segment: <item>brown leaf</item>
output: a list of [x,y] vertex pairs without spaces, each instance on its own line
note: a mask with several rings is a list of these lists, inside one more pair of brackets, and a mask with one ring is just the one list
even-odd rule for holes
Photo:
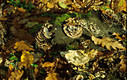
[[126,63],[126,57],[123,55],[121,55],[120,58],[121,60],[119,64],[121,65],[120,68],[121,73],[122,72],[126,72],[126,66],[127,68]]
[[112,9],[117,13],[118,12],[125,11],[126,13],[127,9],[126,5],[127,6],[126,0],[111,0],[111,4],[110,5],[111,9]]
[[117,50],[117,48],[122,50],[126,50],[125,46],[124,48],[123,45],[119,43],[119,42],[107,37],[105,37],[101,39],[97,38],[93,36],[91,37],[95,44],[100,45],[102,45],[102,47],[107,46],[105,47],[109,50],[111,50],[110,46],[111,47],[116,50]]
[[55,67],[55,62],[50,63],[52,62],[46,62],[41,66],[44,67]]
[[26,10],[22,8],[17,8],[18,11],[24,13],[26,12]]
[[57,73],[49,73],[46,78],[45,80],[61,80],[61,79],[58,75]]
[[16,70],[13,72],[11,72],[11,75],[8,80],[20,80],[24,72],[23,70]]
[[48,74],[49,73],[56,71],[55,70],[55,62],[50,63],[52,62],[44,62],[46,63],[42,64],[42,66]]
[[16,42],[14,48],[15,49],[18,51],[25,51],[23,50],[29,51],[33,51],[34,50],[29,44],[24,41],[18,41],[20,42]]
[[120,34],[118,33],[114,33],[111,35],[115,35],[115,38],[120,40],[124,40],[120,37]]
[[123,63],[122,65],[121,63],[120,70],[120,71],[125,72],[126,72],[126,67],[127,67],[125,63]]

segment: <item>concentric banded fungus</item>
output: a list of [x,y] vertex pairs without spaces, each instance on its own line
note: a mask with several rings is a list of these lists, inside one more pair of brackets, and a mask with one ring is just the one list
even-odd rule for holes
[[82,20],[82,19],[70,18],[65,21],[67,23],[63,25],[63,29],[65,33],[68,37],[74,38],[78,38],[82,35],[83,31],[83,27],[86,26],[87,22],[86,24],[86,21]]
[[53,26],[53,25],[47,22],[48,23],[46,23],[43,25],[41,30],[37,33],[37,37],[35,38],[36,40],[36,44],[37,44],[39,48],[46,50],[51,48],[51,45],[49,43],[51,42],[48,42],[48,39],[50,39],[52,34],[49,30],[49,28],[52,28]]

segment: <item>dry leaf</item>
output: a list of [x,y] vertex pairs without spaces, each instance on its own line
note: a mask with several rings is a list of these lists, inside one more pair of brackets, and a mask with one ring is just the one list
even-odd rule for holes
[[93,36],[91,37],[95,44],[102,45],[102,47],[107,46],[105,47],[109,50],[111,50],[110,46],[111,47],[116,50],[117,50],[117,48],[122,50],[126,50],[125,46],[124,48],[123,45],[119,43],[119,42],[107,37],[105,37],[101,39],[97,38]]
[[42,67],[55,67],[55,62],[50,63],[52,62],[44,62],[46,63],[42,64]]
[[26,68],[30,67],[30,64],[32,64],[34,60],[34,56],[28,51],[23,51],[21,57],[21,63],[23,63],[23,66],[27,67]]
[[50,2],[48,2],[47,5],[48,8],[54,8],[54,3]]
[[125,63],[122,63],[120,67],[120,71],[125,72],[126,72],[126,67],[127,67]]
[[18,11],[24,13],[26,12],[26,10],[22,8],[17,8]]
[[126,63],[126,57],[123,55],[121,55],[120,58],[121,60],[119,64],[121,65],[120,68],[121,73],[122,72],[126,72],[126,66],[127,68]]
[[20,80],[24,72],[23,70],[17,70],[13,72],[11,72],[11,75],[8,80]]
[[120,40],[124,40],[120,37],[120,34],[118,33],[114,33],[111,35],[115,35],[115,38]]
[[36,76],[39,70],[36,68],[34,69],[34,73]]
[[14,67],[12,64],[9,64],[9,69],[12,71]]
[[42,66],[45,70],[47,73],[51,73],[55,71],[56,67],[55,69],[55,62],[50,63],[52,62],[44,62],[46,63],[42,64]]
[[45,80],[61,80],[58,75],[57,73],[50,73],[48,74],[47,75],[47,76]]
[[28,44],[24,41],[18,41],[20,42],[16,42],[14,48],[15,49],[18,51],[25,51],[23,50],[29,51],[33,51],[34,49]]
[[126,7],[127,5],[126,0],[111,0],[111,8],[116,12],[126,11],[125,12],[127,11]]

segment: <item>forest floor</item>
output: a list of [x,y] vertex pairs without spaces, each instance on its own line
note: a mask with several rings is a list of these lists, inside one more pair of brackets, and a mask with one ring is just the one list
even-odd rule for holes
[[126,49],[127,43],[127,25],[127,9],[127,1],[125,0],[1,0],[0,3],[0,80],[127,80],[127,74],[126,65],[127,53]]

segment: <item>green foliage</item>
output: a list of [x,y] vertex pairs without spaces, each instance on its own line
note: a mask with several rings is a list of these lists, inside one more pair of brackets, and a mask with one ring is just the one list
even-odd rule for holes
[[31,64],[31,66],[35,67],[39,67],[38,66],[37,64]]
[[18,58],[13,54],[15,53],[10,53],[9,60],[13,60],[18,61]]
[[75,17],[80,18],[83,16],[80,14],[75,12],[73,13],[66,13],[60,16],[56,17],[54,24],[57,26],[61,26],[62,23],[67,19],[71,17]]

